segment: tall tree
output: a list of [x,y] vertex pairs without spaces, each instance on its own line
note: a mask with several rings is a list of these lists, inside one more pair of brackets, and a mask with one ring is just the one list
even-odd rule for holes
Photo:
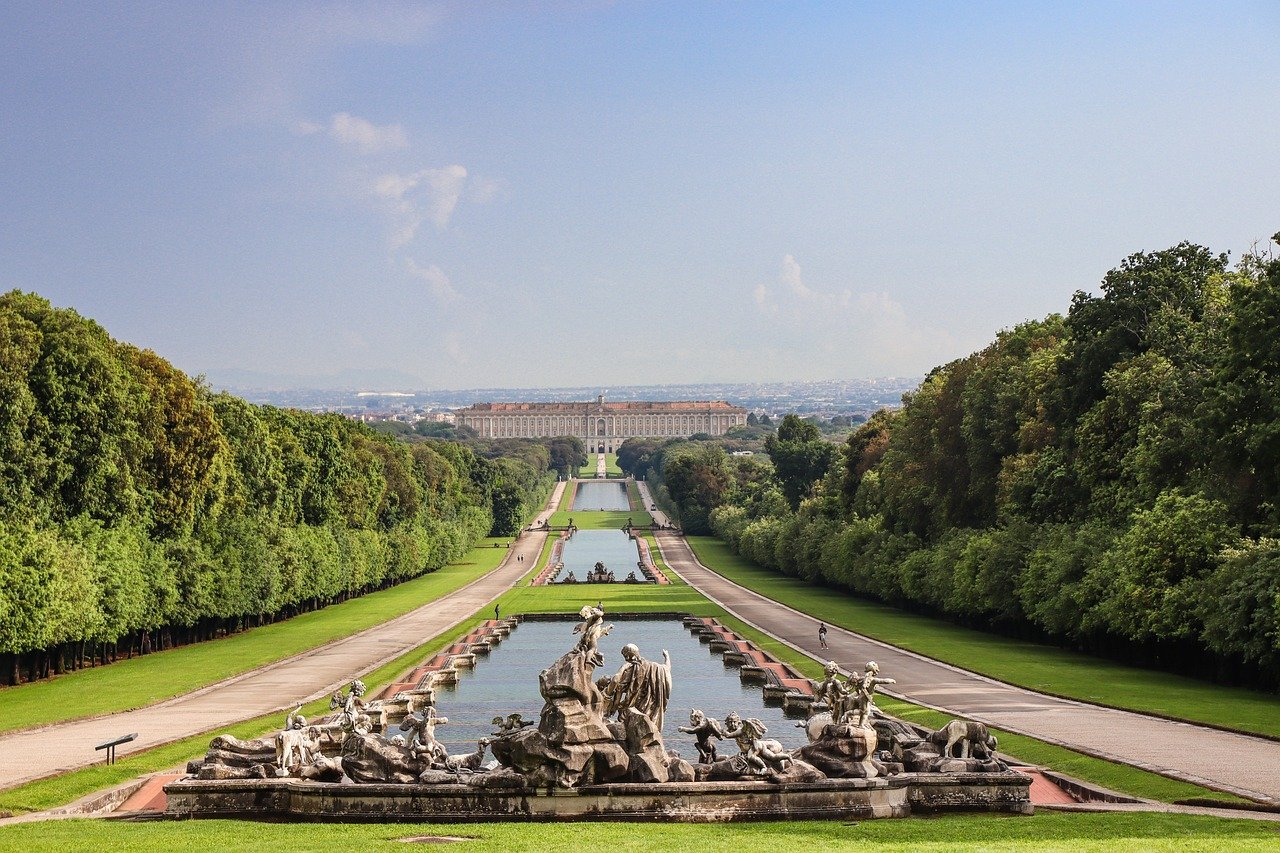
[[814,484],[826,474],[835,451],[835,446],[824,440],[818,427],[794,414],[788,414],[783,418],[776,433],[768,436],[765,442],[765,448],[773,463],[777,479],[784,495],[793,509],[798,508],[801,501],[811,493]]

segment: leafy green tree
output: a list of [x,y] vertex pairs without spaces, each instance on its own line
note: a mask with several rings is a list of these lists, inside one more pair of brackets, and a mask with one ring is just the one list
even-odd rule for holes
[[776,477],[783,494],[793,509],[798,508],[801,501],[811,493],[814,484],[826,474],[834,455],[835,446],[823,439],[820,431],[816,425],[789,413],[783,419],[776,433],[766,439],[765,448],[773,464]]

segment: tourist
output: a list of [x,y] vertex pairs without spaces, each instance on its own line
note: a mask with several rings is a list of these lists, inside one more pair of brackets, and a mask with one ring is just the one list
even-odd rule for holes
[[818,633],[819,640],[821,649],[828,649],[827,638],[826,640],[828,630],[826,624],[820,622]]
[[494,611],[495,615],[495,620],[500,619],[500,604],[495,603]]

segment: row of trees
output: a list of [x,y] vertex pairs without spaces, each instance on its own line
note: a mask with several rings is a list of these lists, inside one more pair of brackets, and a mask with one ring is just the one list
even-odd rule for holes
[[253,405],[226,394],[214,394],[155,354],[112,339],[99,325],[30,293],[13,292],[0,296],[0,657],[0,681],[9,683],[272,621],[414,577],[458,558],[482,535],[509,535],[550,486],[546,459],[484,458],[461,444],[432,440],[408,445],[343,418]]
[[787,417],[766,446],[773,466],[726,458],[711,448],[668,447],[657,454],[665,467],[693,467],[695,476],[661,477],[688,530],[711,529],[741,553],[762,565],[887,602],[1014,634],[1050,639],[1097,653],[1275,688],[1280,682],[1280,343],[1280,260],[1253,254],[1231,267],[1226,256],[1186,243],[1163,251],[1134,254],[1104,278],[1099,295],[1076,293],[1067,316],[1054,315],[1004,331],[986,349],[933,370],[898,412],[880,411],[837,448],[796,418]]

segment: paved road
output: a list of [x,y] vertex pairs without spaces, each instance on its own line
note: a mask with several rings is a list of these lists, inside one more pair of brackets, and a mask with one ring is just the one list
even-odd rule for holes
[[819,649],[816,620],[734,583],[698,563],[684,538],[669,532],[656,533],[666,563],[695,588],[738,617],[818,660],[834,659],[848,669],[861,669],[866,660],[877,660],[884,675],[898,679],[890,695],[1094,755],[1268,803],[1280,804],[1280,742],[1263,739],[1060,699],[1009,685],[903,650],[831,625],[827,652]]
[[[459,623],[518,582],[522,576],[533,569],[547,534],[526,531],[513,545],[498,568],[459,589],[395,619],[343,639],[182,696],[136,710],[38,728],[0,736],[0,789],[92,764],[102,758],[92,747],[116,736],[138,731],[140,737],[126,748],[128,752],[160,745],[324,697],[349,679],[371,671]],[[557,505],[565,484],[558,484],[536,525]]]

